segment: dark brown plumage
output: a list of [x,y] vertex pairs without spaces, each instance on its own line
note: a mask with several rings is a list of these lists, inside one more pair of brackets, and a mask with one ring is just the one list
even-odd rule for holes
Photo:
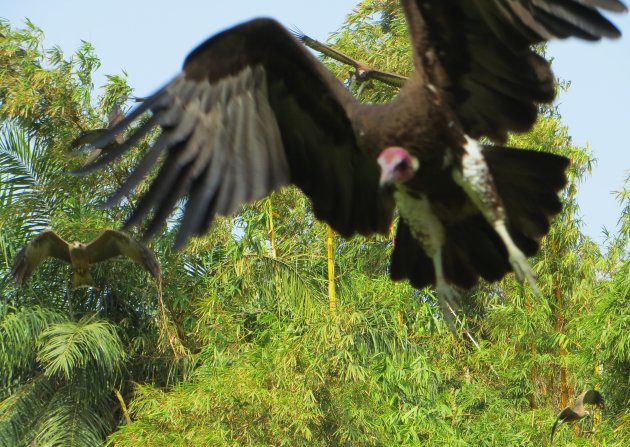
[[141,265],[159,282],[161,278],[159,262],[152,251],[122,232],[113,230],[105,230],[97,238],[86,244],[75,242],[69,243],[65,241],[52,231],[46,231],[39,235],[19,252],[15,259],[11,274],[18,283],[24,284],[41,263],[49,257],[53,257],[70,264],[74,272],[72,288],[85,287],[95,287],[90,271],[90,265],[118,256],[124,256]]
[[366,64],[356,60],[345,54],[335,49],[330,46],[311,38],[295,28],[292,32],[294,36],[308,47],[323,54],[324,55],[344,64],[354,67],[354,71],[350,72],[351,76],[355,78],[357,83],[360,84],[369,80],[374,79],[394,87],[402,87],[409,78],[400,75],[379,70]]
[[562,209],[557,193],[564,185],[568,159],[553,154],[483,145],[476,140],[484,136],[502,144],[510,131],[527,131],[536,119],[538,103],[550,102],[554,96],[554,77],[547,62],[529,48],[547,39],[574,36],[586,39],[620,36],[618,31],[597,10],[626,11],[618,0],[402,0],[412,46],[415,71],[390,104],[368,105],[358,103],[344,86],[282,26],[271,19],[257,19],[232,28],[207,40],[187,56],[182,73],[139,106],[93,146],[106,145],[147,110],[153,115],[124,142],[81,171],[95,170],[125,153],[157,125],[163,132],[108,204],[114,204],[132,190],[161,158],[161,170],[125,225],[134,225],[154,210],[145,236],[155,235],[180,199],[188,198],[174,245],[181,247],[190,236],[207,232],[215,215],[232,213],[243,203],[256,200],[287,184],[294,183],[310,197],[315,215],[344,236],[389,231],[395,204],[401,215],[390,270],[392,279],[408,279],[416,288],[435,284],[447,315],[458,302],[456,287],[471,287],[480,277],[493,282],[512,270],[535,288],[535,277],[525,258],[537,252],[539,239],[548,232],[551,217]]
[[592,389],[590,389],[580,395],[559,413],[552,427],[550,439],[550,443],[552,444],[555,432],[559,424],[575,422],[584,418],[592,414],[583,406],[587,404],[603,408],[604,404],[603,396],[597,391]]

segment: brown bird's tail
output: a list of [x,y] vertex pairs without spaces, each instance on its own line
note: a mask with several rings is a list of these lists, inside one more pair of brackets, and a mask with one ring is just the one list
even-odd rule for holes
[[559,422],[561,423],[559,418],[557,418],[554,423],[551,430],[550,441],[550,445],[552,445],[555,432],[558,426]]
[[91,274],[89,270],[85,271],[87,272],[80,273],[76,271],[74,272],[73,279],[72,288],[73,290],[78,288],[87,287],[96,287],[95,283]]

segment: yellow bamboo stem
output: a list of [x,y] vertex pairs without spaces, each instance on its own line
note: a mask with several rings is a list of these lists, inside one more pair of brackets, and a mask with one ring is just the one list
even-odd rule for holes
[[333,233],[331,227],[327,225],[327,252],[328,274],[328,287],[329,303],[329,307],[331,314],[335,314],[337,305],[335,283],[334,259],[333,244]]
[[[276,247],[276,237],[274,224],[273,217],[273,207],[272,198],[270,195],[267,200],[267,211],[268,219],[269,233],[271,248],[271,257],[275,260],[277,256]],[[274,279],[275,283],[276,293],[279,294],[280,290],[280,280],[279,276],[278,267],[274,261]]]
[[268,218],[269,232],[271,247],[271,254],[273,259],[277,258],[276,257],[276,250],[275,233],[273,217],[273,209],[272,198],[270,195],[267,200],[268,210]]
[[[595,406],[594,410],[595,410],[593,419],[594,423],[593,430],[594,432],[598,432],[601,421],[601,413],[600,408],[599,406]],[[599,390],[599,382],[601,374],[601,364],[597,364],[595,367],[595,375],[598,379],[597,380],[597,385],[595,386],[595,390]]]
[[129,424],[132,422],[129,414],[128,409],[120,392],[117,388],[113,388],[114,393],[116,397],[120,404],[121,409],[125,419],[126,423]]

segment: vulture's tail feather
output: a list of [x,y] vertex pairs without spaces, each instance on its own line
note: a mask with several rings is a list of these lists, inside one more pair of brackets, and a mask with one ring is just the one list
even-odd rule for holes
[[398,222],[395,240],[389,268],[389,273],[392,280],[396,281],[408,278],[413,287],[420,288],[433,284],[435,281],[435,273],[432,261],[424,252],[417,241],[413,236],[407,224],[401,217]]
[[559,155],[531,150],[515,149],[493,146],[484,146],[483,154],[508,217],[508,228],[514,241],[527,256],[535,254],[538,248],[538,241],[549,231],[551,218],[562,210],[562,204],[557,194],[567,183],[565,172],[569,164],[569,159]]
[[[565,171],[569,163],[567,158],[558,155],[542,152],[493,146],[485,146],[482,152],[506,212],[508,230],[513,241],[527,257],[537,253],[539,241],[549,230],[551,218],[562,209],[558,193],[567,182]],[[455,221],[442,221],[445,233],[442,259],[445,277],[450,285],[468,289],[476,285],[480,277],[490,282],[497,281],[512,270],[507,249],[500,236],[480,212]],[[413,287],[420,288],[434,284],[436,280],[432,261],[415,238],[404,220],[400,218],[389,270],[390,277],[394,280],[408,279]]]

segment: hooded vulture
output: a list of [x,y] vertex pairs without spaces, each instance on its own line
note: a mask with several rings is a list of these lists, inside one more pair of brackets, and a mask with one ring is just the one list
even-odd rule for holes
[[574,422],[582,419],[592,414],[583,406],[586,404],[595,405],[600,408],[604,408],[604,401],[602,395],[597,391],[593,389],[590,389],[580,395],[569,405],[562,410],[558,415],[556,420],[553,425],[551,432],[550,442],[552,444],[555,432],[559,424]]
[[117,256],[124,256],[143,266],[153,277],[156,281],[160,282],[161,276],[159,263],[153,252],[142,244],[134,240],[122,232],[113,230],[105,230],[97,238],[86,244],[79,242],[68,243],[52,231],[45,231],[34,239],[19,252],[15,259],[11,274],[18,283],[24,284],[41,263],[49,257],[53,257],[70,264],[74,272],[72,288],[87,287],[95,287],[90,271],[90,266],[95,263],[101,262]]
[[[210,37],[186,57],[182,72],[133,111],[92,146],[102,148],[149,110],[152,116],[127,135],[126,141],[78,172],[88,172],[114,161],[157,126],[162,132],[108,203],[115,204],[136,187],[156,163],[162,162],[160,170],[124,226],[136,225],[152,211],[145,238],[157,234],[180,199],[186,200],[174,246],[181,247],[191,236],[206,233],[216,215],[232,214],[243,203],[257,200],[288,184],[295,184],[311,199],[314,214],[344,237],[388,232],[396,206],[400,215],[390,269],[393,280],[408,279],[414,287],[436,286],[443,310],[448,312],[458,301],[457,287],[469,288],[481,278],[493,282],[511,271],[535,287],[535,277],[526,259],[537,251],[540,238],[549,231],[550,218],[562,209],[557,193],[566,183],[567,158],[548,153],[502,147],[509,133],[529,130],[537,119],[538,105],[554,99],[554,77],[548,62],[531,49],[532,45],[554,38],[576,37],[588,40],[620,37],[619,30],[600,14],[600,9],[616,12],[627,11],[619,0],[401,0],[409,31],[415,70],[390,104],[362,104],[285,28],[272,19],[254,19]],[[479,141],[484,137],[497,143],[493,147]]]

